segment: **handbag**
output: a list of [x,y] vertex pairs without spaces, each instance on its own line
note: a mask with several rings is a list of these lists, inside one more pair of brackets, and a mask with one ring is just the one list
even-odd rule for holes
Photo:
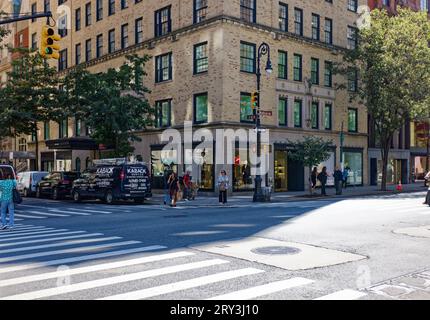
[[226,186],[225,182],[221,182],[219,189],[221,191],[226,191]]
[[13,191],[13,202],[16,204],[21,204],[23,200],[22,199],[22,198],[20,194],[16,188],[14,188]]

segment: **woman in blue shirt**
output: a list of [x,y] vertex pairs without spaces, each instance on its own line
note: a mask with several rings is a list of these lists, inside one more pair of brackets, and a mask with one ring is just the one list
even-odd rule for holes
[[[8,228],[13,230],[14,224],[14,210],[13,193],[13,189],[17,186],[16,180],[13,179],[11,175],[9,175],[6,180],[0,180],[0,190],[1,212],[1,223],[0,230],[4,230]],[[9,213],[9,224],[6,224],[6,209]]]

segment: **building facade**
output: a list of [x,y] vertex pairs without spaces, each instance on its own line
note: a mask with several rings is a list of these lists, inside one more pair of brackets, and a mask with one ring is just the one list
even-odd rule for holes
[[[258,49],[263,41],[269,45],[273,71],[269,77],[262,76],[260,98],[263,111],[262,125],[269,133],[270,139],[262,148],[270,164],[269,172],[263,180],[263,185],[271,185],[277,191],[304,190],[308,182],[307,170],[300,164],[289,160],[288,156],[291,146],[288,141],[295,141],[305,136],[317,136],[333,142],[332,156],[324,164],[331,173],[340,162],[351,168],[350,184],[368,184],[367,145],[367,114],[364,106],[350,102],[347,90],[337,90],[336,85],[347,81],[341,77],[332,74],[331,64],[342,59],[342,53],[356,44],[357,7],[368,1],[233,0],[229,1],[202,0],[82,1],[58,1],[36,0],[30,3],[32,12],[51,10],[59,27],[68,26],[65,30],[58,30],[62,35],[60,61],[51,61],[62,73],[81,63],[93,73],[122,66],[128,53],[147,54],[153,56],[146,66],[145,86],[152,90],[148,100],[158,109],[156,128],[140,132],[143,141],[135,144],[135,153],[151,164],[155,187],[162,187],[162,177],[166,163],[171,165],[180,174],[190,168],[194,180],[198,181],[203,190],[212,191],[216,189],[216,177],[221,168],[227,170],[235,192],[253,190],[254,183],[250,168],[250,159],[255,150],[255,144],[238,142],[233,149],[228,164],[216,164],[216,143],[199,146],[201,142],[197,137],[190,146],[179,145],[166,156],[161,136],[164,130],[171,128],[184,132],[184,122],[191,122],[194,130],[204,128],[216,136],[216,129],[255,129],[250,94],[256,90],[256,76]],[[83,147],[87,132],[84,122],[65,118],[62,123],[41,123],[39,133],[40,167],[45,170],[84,170],[98,154],[92,147]],[[37,49],[41,28],[45,21],[39,20],[29,23],[30,46]],[[185,158],[192,154],[197,158],[193,166],[178,163],[178,157]],[[351,76],[348,82],[348,90],[355,90],[357,79]],[[29,138],[28,150],[35,150],[34,142]],[[266,54],[262,59],[263,74],[267,58]],[[341,145],[341,131],[345,138]]]

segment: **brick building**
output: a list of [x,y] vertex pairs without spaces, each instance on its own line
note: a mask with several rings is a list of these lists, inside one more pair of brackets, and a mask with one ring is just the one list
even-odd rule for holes
[[[256,88],[256,59],[258,46],[263,42],[269,44],[274,73],[269,77],[262,76],[261,106],[266,112],[261,125],[270,132],[270,142],[262,148],[269,159],[270,171],[262,183],[273,185],[276,191],[303,190],[308,181],[307,172],[300,164],[289,160],[286,153],[291,149],[286,140],[296,140],[308,135],[319,136],[334,142],[331,158],[325,164],[331,173],[341,159],[340,136],[342,128],[345,134],[343,149],[344,164],[352,169],[350,182],[359,185],[368,183],[367,150],[367,115],[364,107],[350,102],[348,92],[335,89],[336,84],[346,81],[330,72],[331,63],[339,60],[344,50],[355,45],[356,9],[368,1],[235,0],[229,1],[201,0],[81,1],[64,1],[30,0],[31,12],[51,10],[60,27],[69,25],[68,30],[59,30],[62,35],[60,61],[51,61],[62,73],[78,64],[83,64],[93,73],[117,67],[124,63],[126,53],[150,54],[153,58],[147,65],[145,84],[151,91],[148,100],[158,108],[157,127],[140,133],[143,141],[135,144],[136,152],[152,165],[155,186],[161,187],[163,170],[161,133],[168,128],[176,128],[182,132],[185,121],[193,122],[193,129],[204,128],[215,134],[215,129],[253,129],[250,95]],[[65,118],[62,123],[41,123],[39,132],[41,168],[45,170],[62,169],[83,170],[97,154],[86,137],[85,122]],[[193,149],[177,148],[171,153],[173,163],[178,152],[187,155],[194,151],[201,163],[191,167],[193,179],[198,180],[204,190],[215,190],[215,178],[222,167],[230,174],[234,192],[253,189],[253,182],[249,169],[250,154],[256,150],[254,145],[236,145],[230,165],[210,164],[216,159],[215,145],[198,148],[195,140]],[[37,49],[43,19],[29,23],[29,44]],[[353,91],[357,81],[352,77],[348,82],[348,88]],[[175,170],[181,173],[189,166],[174,165]],[[28,150],[35,150],[34,142],[29,141]],[[262,65],[263,70],[268,56],[263,56]]]

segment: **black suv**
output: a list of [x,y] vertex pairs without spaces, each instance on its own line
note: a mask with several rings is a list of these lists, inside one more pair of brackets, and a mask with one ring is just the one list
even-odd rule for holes
[[146,198],[152,197],[151,189],[150,172],[146,165],[139,163],[125,163],[121,164],[100,164],[88,169],[82,174],[81,178],[76,180],[73,185],[72,196],[75,202],[79,202],[83,199],[100,199],[108,204],[112,204],[116,199],[131,199],[138,203],[143,203]]
[[61,198],[66,196],[70,196],[72,191],[73,181],[79,178],[80,174],[79,172],[52,172],[46,176],[37,184],[36,189],[36,197],[40,198],[44,196],[50,196],[53,200],[57,200]]

